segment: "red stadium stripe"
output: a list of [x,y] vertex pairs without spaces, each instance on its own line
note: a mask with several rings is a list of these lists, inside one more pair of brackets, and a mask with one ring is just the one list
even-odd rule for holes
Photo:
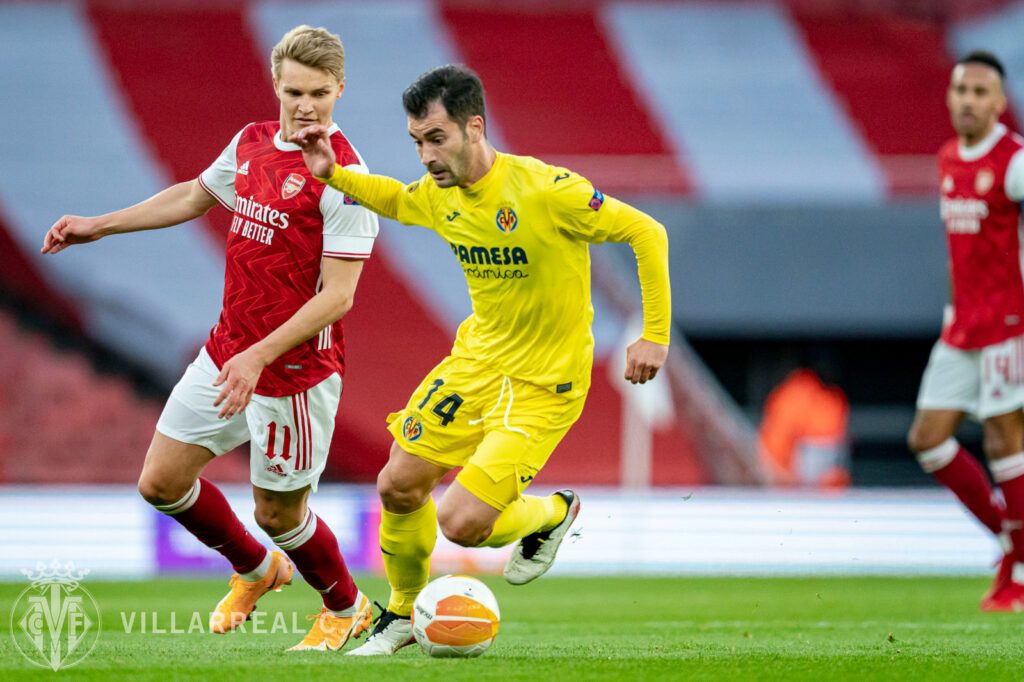
[[942,27],[937,24],[878,13],[856,16],[796,12],[794,18],[819,69],[858,128],[878,156],[892,192],[898,194],[936,194],[937,167],[935,157],[940,146],[954,134],[944,103],[944,96],[953,62],[948,52]]
[[[36,266],[31,256],[13,236],[14,232],[4,224],[2,207],[0,207],[0,285],[9,293],[21,300],[28,302],[51,318],[59,321],[77,332],[82,332],[83,328],[82,320],[76,306],[51,286],[42,270]],[[41,247],[44,232],[40,231],[38,244],[35,248]]]
[[[609,191],[692,192],[692,183],[677,161],[675,150],[633,87],[602,30],[595,5],[576,9],[560,3],[554,11],[544,4],[511,8],[454,2],[442,3],[442,14],[462,56],[481,76],[487,89],[488,103],[504,139],[515,152],[536,156],[549,162],[568,166]],[[529,75],[510,79],[512,73]]]
[[[121,92],[151,146],[177,181],[193,179],[213,161],[245,123],[278,118],[278,104],[272,90],[268,56],[256,49],[242,3],[211,3],[212,7],[197,3],[118,3],[95,0],[89,3],[88,13]],[[231,215],[213,210],[207,219],[219,243],[225,243]]]

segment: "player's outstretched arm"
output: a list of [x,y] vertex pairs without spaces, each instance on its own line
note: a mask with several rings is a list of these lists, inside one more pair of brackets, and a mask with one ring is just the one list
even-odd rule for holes
[[361,205],[386,218],[401,220],[399,213],[400,199],[406,187],[401,182],[387,176],[358,172],[346,169],[336,163],[336,157],[330,145],[328,128],[321,125],[309,126],[290,136],[289,140],[301,148],[306,166],[317,179],[345,194],[355,198]]
[[205,214],[217,201],[202,188],[197,180],[177,184],[133,206],[97,217],[88,217],[65,215],[53,224],[44,237],[41,253],[55,254],[71,245],[88,243],[113,234],[163,228],[182,223]]
[[213,404],[220,408],[219,417],[228,419],[245,409],[253,394],[262,370],[283,354],[312,337],[345,315],[351,308],[364,261],[338,258],[323,258],[321,291],[311,298],[289,319],[263,339],[225,362],[220,373],[214,382],[214,386],[221,386],[221,391]]

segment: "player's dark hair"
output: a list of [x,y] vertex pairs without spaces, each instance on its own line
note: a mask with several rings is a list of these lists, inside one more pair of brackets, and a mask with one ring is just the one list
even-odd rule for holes
[[419,77],[402,93],[403,105],[407,114],[415,118],[423,118],[432,102],[440,101],[451,119],[458,122],[463,129],[470,118],[478,115],[485,119],[484,89],[481,80],[475,72],[467,66],[459,64],[450,64],[430,70]]
[[1000,60],[992,52],[981,50],[976,50],[965,55],[957,61],[957,65],[970,64],[980,64],[985,65],[993,69],[998,73],[1001,80],[1005,78],[1005,70]]

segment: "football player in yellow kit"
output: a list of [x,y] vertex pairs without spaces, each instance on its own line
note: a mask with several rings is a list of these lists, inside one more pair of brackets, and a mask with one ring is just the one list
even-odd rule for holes
[[[336,164],[324,126],[309,126],[290,138],[302,148],[306,164],[315,176],[382,216],[432,229],[448,242],[465,275],[474,311],[459,327],[451,354],[429,373],[402,410],[387,417],[395,442],[377,481],[383,507],[379,541],[392,596],[369,641],[349,654],[388,656],[412,641],[409,619],[415,597],[427,582],[438,522],[445,536],[459,545],[498,547],[520,541],[503,572],[509,582],[520,585],[541,576],[553,563],[558,546],[579,512],[579,495],[566,489],[545,497],[525,495],[524,490],[581,413],[590,383],[593,349],[589,243],[628,242],[636,254],[643,301],[643,335],[628,347],[625,379],[636,384],[653,379],[667,358],[671,314],[666,230],[644,213],[601,192],[579,175],[532,158],[496,152],[487,139],[483,86],[475,73],[462,65],[448,65],[425,73],[403,93],[409,132],[428,174],[408,185],[384,176],[349,171]],[[447,471],[463,467],[436,507],[430,494]]]

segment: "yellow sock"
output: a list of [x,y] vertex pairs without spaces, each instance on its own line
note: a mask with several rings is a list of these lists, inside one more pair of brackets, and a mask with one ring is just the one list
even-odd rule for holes
[[491,535],[478,546],[485,547],[500,547],[505,546],[535,532],[549,530],[562,522],[568,510],[568,505],[560,494],[544,497],[521,495],[503,511],[495,522]]
[[428,582],[430,569],[430,556],[436,543],[437,515],[433,499],[428,497],[428,502],[418,510],[407,514],[396,514],[383,509],[379,534],[384,567],[391,591],[387,609],[400,616],[407,617],[411,614],[415,598]]
[[554,494],[547,498],[553,501],[554,508],[547,522],[541,529],[543,531],[551,530],[565,519],[569,510],[569,504],[563,496],[558,494]]

